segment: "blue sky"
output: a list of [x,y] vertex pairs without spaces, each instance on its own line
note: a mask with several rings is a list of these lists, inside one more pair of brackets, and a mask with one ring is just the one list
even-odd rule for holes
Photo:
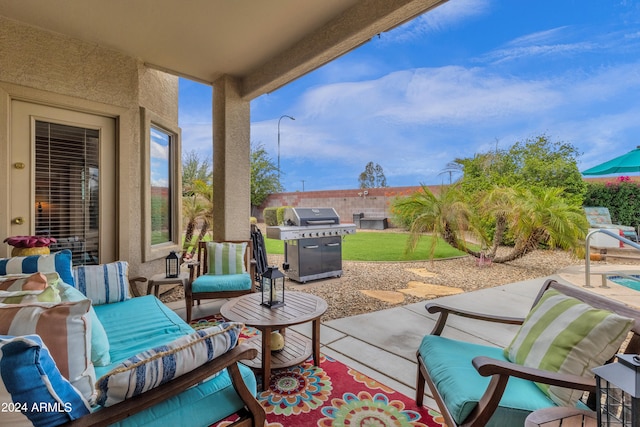
[[[277,123],[282,114],[292,116],[295,120],[283,119],[280,126],[282,182],[287,191],[358,188],[358,177],[369,161],[382,165],[389,186],[448,183],[449,175],[443,172],[450,161],[510,145],[544,134],[553,141],[570,143],[580,150],[579,167],[581,171],[640,146],[640,0],[452,0],[434,10],[376,38],[354,51],[272,93],[257,98],[251,102],[251,143],[262,145],[277,164]],[[204,156],[211,156],[211,87],[180,80],[180,119],[184,151],[196,150]]]

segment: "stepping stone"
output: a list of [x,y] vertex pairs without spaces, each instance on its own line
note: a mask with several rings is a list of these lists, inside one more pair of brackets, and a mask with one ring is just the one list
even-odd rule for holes
[[399,290],[400,292],[417,297],[437,297],[458,294],[465,292],[461,289],[457,288],[415,281],[411,281],[407,284],[408,288]]
[[402,293],[394,291],[369,290],[361,290],[362,293],[368,296],[390,303],[395,304],[402,303],[405,297]]
[[437,275],[436,273],[428,271],[426,268],[407,268],[405,270],[413,273],[421,277],[436,277]]

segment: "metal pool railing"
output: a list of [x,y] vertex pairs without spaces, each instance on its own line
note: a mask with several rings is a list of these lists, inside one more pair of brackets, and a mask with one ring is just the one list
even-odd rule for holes
[[[585,284],[584,286],[588,288],[593,287],[590,283],[591,276],[590,267],[590,247],[589,242],[592,236],[597,233],[601,233],[607,235],[616,239],[627,245],[631,246],[635,249],[640,251],[640,244],[634,242],[620,235],[608,230],[602,229],[597,229],[588,233],[585,240]],[[603,276],[603,284],[606,283],[606,278],[607,277]],[[611,273],[612,275],[615,273]]]

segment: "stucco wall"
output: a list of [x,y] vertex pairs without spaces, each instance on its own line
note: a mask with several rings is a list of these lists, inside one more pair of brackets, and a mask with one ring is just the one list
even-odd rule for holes
[[[178,120],[178,77],[146,68],[139,60],[92,44],[82,42],[57,34],[44,31],[0,17],[0,80],[4,104],[0,110],[0,156],[4,162],[8,157],[9,135],[6,131],[10,112],[7,101],[15,98],[117,118],[117,130],[119,179],[117,191],[119,214],[117,223],[118,235],[110,237],[119,240],[117,252],[119,258],[130,262],[132,275],[148,275],[164,270],[164,260],[158,260],[141,266],[142,219],[141,192],[141,141],[140,106],[146,107],[177,126]],[[0,176],[0,199],[6,207],[8,200],[7,175],[3,172]],[[0,217],[0,235],[6,234],[8,229],[6,209]]]
[[135,108],[137,104],[138,65],[136,60],[115,52],[103,49],[96,45],[86,44],[55,33],[46,32],[0,17],[0,56],[2,63],[0,67],[0,80],[30,87],[90,100],[126,107]]
[[[253,215],[262,223],[263,219],[263,210],[268,207],[292,206],[297,207],[333,207],[337,212],[342,223],[353,223],[353,214],[364,213],[364,217],[388,218],[391,227],[391,220],[390,203],[396,196],[408,195],[418,190],[419,186],[403,187],[373,188],[366,190],[368,194],[364,194],[365,190],[358,189],[279,193],[270,195],[258,209],[254,209]],[[437,192],[439,186],[430,186],[431,191]]]

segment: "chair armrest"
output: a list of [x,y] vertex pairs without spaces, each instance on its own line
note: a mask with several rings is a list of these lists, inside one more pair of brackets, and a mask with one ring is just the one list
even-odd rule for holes
[[128,279],[131,291],[134,297],[138,297],[141,296],[138,290],[137,286],[137,282],[145,283],[149,280],[145,277],[139,276],[141,277],[130,278]]
[[102,408],[92,413],[61,425],[71,427],[108,426],[172,397],[201,382],[227,367],[234,388],[244,403],[247,409],[258,422],[254,425],[263,425],[265,416],[264,410],[243,382],[237,363],[241,360],[250,360],[256,357],[258,353],[257,349],[250,347],[246,344],[241,344],[219,357],[195,369],[160,386],[134,397],[109,407]]
[[591,392],[595,392],[596,386],[595,378],[584,377],[575,375],[563,374],[527,367],[510,362],[499,360],[484,356],[478,356],[471,361],[473,365],[481,376],[502,375],[513,376],[527,380],[561,387]]
[[520,318],[494,315],[490,314],[467,311],[447,306],[437,303],[428,303],[425,307],[428,312],[432,314],[440,313],[433,330],[432,330],[431,335],[441,335],[449,315],[452,314],[457,316],[490,322],[509,324],[520,325],[524,322],[524,318]]
[[189,283],[193,282],[193,281],[199,274],[199,269],[200,263],[197,261],[192,261],[187,264],[187,266],[189,270]]
[[497,408],[506,388],[508,381],[511,376],[546,384],[586,391],[595,391],[595,379],[544,371],[519,365],[509,362],[494,359],[484,356],[479,356],[472,359],[472,364],[482,376],[491,376],[490,382],[485,392],[470,414],[464,421],[463,425],[476,426],[485,426]]

